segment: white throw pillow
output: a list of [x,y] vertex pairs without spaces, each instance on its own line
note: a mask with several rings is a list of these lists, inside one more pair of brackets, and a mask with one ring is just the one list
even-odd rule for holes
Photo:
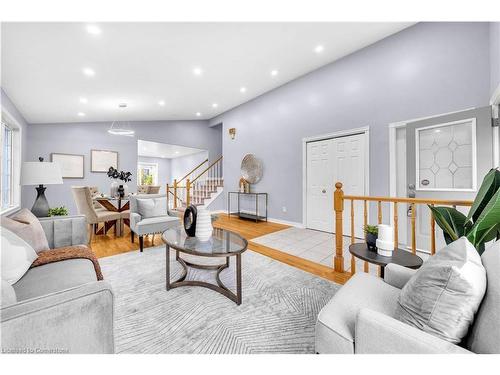
[[143,219],[155,217],[163,216],[167,215],[167,201],[166,197],[160,197],[156,198],[137,199],[137,210]]
[[1,236],[1,266],[2,278],[10,284],[13,285],[25,274],[31,265],[38,257],[34,249],[26,242],[12,232],[2,227]]
[[457,344],[465,337],[483,298],[486,290],[486,272],[478,252],[466,237],[462,237],[440,250],[427,260],[405,285],[400,294],[396,311],[394,318],[447,341]]

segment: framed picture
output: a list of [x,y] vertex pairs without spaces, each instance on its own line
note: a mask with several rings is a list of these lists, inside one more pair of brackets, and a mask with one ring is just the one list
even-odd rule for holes
[[62,178],[73,179],[84,179],[84,155],[69,154],[59,153],[51,153],[51,161],[56,163],[60,165],[62,176]]
[[104,173],[108,172],[109,168],[112,167],[118,169],[118,152],[114,151],[104,150],[91,150],[91,172]]

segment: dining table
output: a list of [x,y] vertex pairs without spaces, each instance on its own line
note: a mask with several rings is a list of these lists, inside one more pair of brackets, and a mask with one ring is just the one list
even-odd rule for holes
[[[130,203],[129,196],[121,197],[115,197],[107,196],[102,194],[95,197],[94,198],[98,203],[109,211],[121,213],[122,212],[130,209]],[[120,218],[116,223],[116,236],[123,236],[124,230],[124,225],[130,226],[130,222],[129,218]],[[115,223],[113,222],[105,222],[103,227],[99,229],[96,234],[103,234],[107,232]]]

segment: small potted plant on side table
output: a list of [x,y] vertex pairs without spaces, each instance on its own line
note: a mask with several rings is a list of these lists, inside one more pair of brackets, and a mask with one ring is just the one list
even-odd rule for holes
[[368,224],[364,226],[365,237],[368,249],[371,250],[375,251],[376,249],[376,241],[378,237],[378,226],[374,225],[368,225]]

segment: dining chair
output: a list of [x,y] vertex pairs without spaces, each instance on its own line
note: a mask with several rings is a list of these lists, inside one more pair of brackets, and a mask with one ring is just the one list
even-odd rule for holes
[[96,186],[89,186],[90,191],[92,199],[93,199],[93,205],[96,210],[106,210],[106,208],[101,205],[95,198],[99,196],[99,188]]
[[121,219],[121,214],[118,212],[114,212],[106,210],[95,209],[94,206],[90,188],[86,186],[72,186],[72,193],[77,207],[78,213],[85,216],[90,228],[89,242],[91,242],[94,234],[97,233],[97,227],[99,223],[104,223],[104,233],[106,233],[106,223],[112,222],[115,229],[115,237],[116,235],[116,222]]

